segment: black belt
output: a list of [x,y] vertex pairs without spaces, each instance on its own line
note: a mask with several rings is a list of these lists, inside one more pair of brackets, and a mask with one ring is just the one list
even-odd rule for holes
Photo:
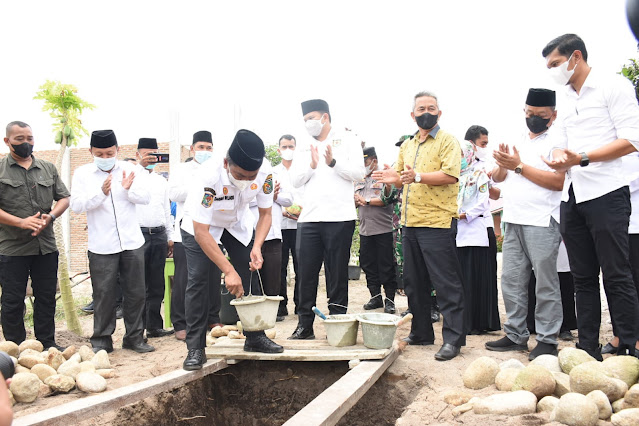
[[165,232],[165,227],[163,226],[159,226],[161,227],[140,227],[142,233],[147,234],[157,234]]

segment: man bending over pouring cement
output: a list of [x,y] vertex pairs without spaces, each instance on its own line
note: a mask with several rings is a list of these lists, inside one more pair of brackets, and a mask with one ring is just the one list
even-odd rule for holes
[[[188,355],[183,365],[184,370],[199,370],[206,360],[204,351],[206,337],[209,294],[209,266],[212,261],[225,275],[225,285],[234,296],[240,297],[252,288],[252,294],[261,294],[258,276],[252,272],[262,268],[263,260],[261,249],[271,225],[274,183],[272,175],[261,169],[265,153],[264,143],[255,133],[239,129],[224,159],[211,159],[195,181],[185,203],[185,214],[182,224],[182,238],[187,258],[188,278],[185,300],[186,323]],[[244,350],[248,351],[274,353],[282,352],[283,348],[266,337],[263,331],[245,332],[246,338]],[[254,217],[249,210],[249,204],[255,198],[259,213],[254,235]],[[230,263],[218,245],[223,244],[231,258]]]

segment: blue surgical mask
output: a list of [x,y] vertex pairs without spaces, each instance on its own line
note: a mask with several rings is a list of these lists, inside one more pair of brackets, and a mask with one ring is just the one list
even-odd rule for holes
[[466,158],[462,157],[461,162],[461,170],[466,170],[464,169],[468,168],[468,164]]
[[116,157],[102,158],[98,157],[94,157],[94,164],[101,170],[106,172],[109,171],[114,168],[115,164],[116,164],[117,158]]
[[196,151],[194,157],[195,161],[196,161],[201,164],[208,160],[212,155],[212,151]]
[[158,164],[150,164],[145,167],[148,170],[153,170],[156,166]]

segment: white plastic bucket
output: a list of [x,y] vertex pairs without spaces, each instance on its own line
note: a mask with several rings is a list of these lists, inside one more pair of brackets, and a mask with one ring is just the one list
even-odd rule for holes
[[361,314],[357,317],[362,325],[363,343],[367,348],[376,349],[386,349],[391,347],[394,340],[398,322],[401,320],[401,317],[395,315],[382,313],[372,313],[368,314]]
[[336,347],[351,346],[356,344],[359,323],[356,315],[348,314],[338,314],[336,315],[329,315],[323,322],[326,332],[329,345]]
[[243,327],[245,331],[262,331],[275,327],[278,308],[280,302],[284,298],[281,296],[261,296],[249,295],[238,299],[233,300],[229,303],[235,307]]

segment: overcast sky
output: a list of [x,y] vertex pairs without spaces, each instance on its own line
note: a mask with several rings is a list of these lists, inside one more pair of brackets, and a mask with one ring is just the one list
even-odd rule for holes
[[[42,103],[31,98],[47,78],[77,85],[80,96],[98,107],[82,116],[88,130],[112,128],[121,144],[136,143],[139,137],[155,137],[164,142],[171,137],[171,115],[179,115],[179,141],[190,145],[193,132],[204,129],[212,131],[216,150],[225,150],[239,126],[256,131],[270,145],[284,133],[306,138],[299,102],[320,96],[330,104],[334,125],[351,127],[388,162],[395,159],[397,137],[417,130],[410,116],[414,93],[426,89],[439,94],[442,128],[462,139],[469,125],[480,124],[488,128],[491,145],[516,140],[525,127],[522,109],[529,86],[553,88],[540,51],[554,37],[571,31],[583,37],[588,49],[590,66],[612,74],[633,57],[638,57],[636,41],[628,28],[623,0],[539,0],[532,3],[508,0],[406,1],[226,1],[122,1],[98,2],[60,1],[1,1],[0,47],[2,52],[0,82],[0,123],[23,120],[32,125],[38,150],[55,148],[50,117],[41,111]],[[86,136],[80,146],[89,146]]]

